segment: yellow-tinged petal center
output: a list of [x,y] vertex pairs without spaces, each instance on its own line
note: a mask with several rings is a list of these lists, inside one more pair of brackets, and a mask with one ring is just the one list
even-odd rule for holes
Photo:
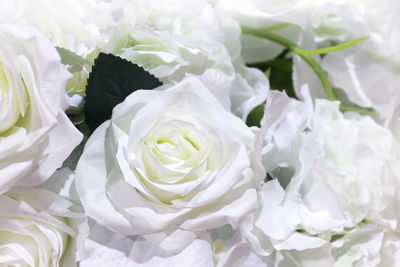
[[178,181],[181,179],[186,180],[188,177],[192,177],[191,173],[198,175],[203,172],[206,165],[203,163],[207,161],[209,141],[204,134],[192,125],[176,125],[167,123],[148,135],[143,142],[143,161],[147,171],[150,180],[164,182]]
[[8,131],[14,127],[22,115],[23,116],[26,110],[27,104],[27,94],[26,87],[24,83],[23,78],[19,76],[20,74],[15,70],[14,72],[7,68],[7,66],[0,60],[0,137],[6,136]]

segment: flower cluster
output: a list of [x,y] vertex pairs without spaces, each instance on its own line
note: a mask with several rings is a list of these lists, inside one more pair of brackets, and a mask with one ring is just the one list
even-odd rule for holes
[[56,2],[49,0],[0,0],[0,191],[0,266],[62,266],[215,266],[219,267],[242,266],[308,267],[319,266],[398,266],[400,258],[400,59],[396,46],[400,39],[400,3],[392,0],[341,1],[175,0],[93,0]]

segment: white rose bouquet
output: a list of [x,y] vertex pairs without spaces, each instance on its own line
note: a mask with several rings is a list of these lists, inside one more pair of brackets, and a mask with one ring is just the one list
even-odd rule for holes
[[395,46],[400,39],[399,3],[395,1],[301,0],[281,1],[201,0],[197,1],[121,0],[50,1],[0,0],[0,265],[40,267],[179,266],[316,267],[323,266],[346,267],[355,266],[396,267],[400,261],[400,59]]

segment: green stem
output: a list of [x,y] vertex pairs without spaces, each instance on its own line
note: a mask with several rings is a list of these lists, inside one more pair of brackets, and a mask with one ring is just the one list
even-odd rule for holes
[[356,112],[362,115],[368,115],[373,117],[377,117],[380,115],[372,109],[365,108],[354,106],[347,105],[343,104],[340,105],[340,110],[343,112],[347,111],[351,111]]
[[279,24],[275,24],[271,26],[263,28],[264,30],[271,31],[275,31],[286,27],[290,25],[289,23],[277,23]]
[[252,28],[246,26],[242,26],[242,32],[245,34],[253,35],[260,38],[267,39],[274,42],[286,47],[289,48],[293,47],[298,46],[289,40],[278,35],[272,33],[268,30],[269,28],[263,29],[265,28],[260,29]]
[[319,78],[322,84],[324,90],[329,100],[337,100],[334,94],[333,89],[330,84],[329,80],[325,72],[315,59],[311,55],[307,54],[303,54],[301,51],[302,49],[294,43],[280,36],[270,32],[263,29],[257,29],[246,27],[242,27],[243,34],[250,34],[260,38],[267,39],[274,42],[279,44],[289,49],[294,53],[298,55],[312,68]]
[[324,48],[316,49],[304,49],[300,48],[299,51],[299,53],[306,54],[311,54],[309,55],[316,54],[325,54],[338,51],[343,50],[350,47],[369,39],[369,37],[365,37],[361,38],[343,43],[333,46]]
[[[366,40],[369,37],[366,37],[355,40],[341,44],[332,47],[319,49],[309,50],[303,49],[296,44],[268,30],[264,29],[258,29],[242,26],[242,30],[243,34],[247,34],[272,41],[281,45],[285,47],[302,58],[313,70],[316,74],[320,80],[324,90],[327,96],[328,100],[334,101],[337,100],[332,87],[330,83],[329,79],[326,73],[322,68],[320,64],[311,56],[314,54],[323,54],[327,53],[341,50],[349,47]],[[352,106],[341,104],[341,111],[353,111],[363,115],[378,116],[376,112],[370,109],[366,109],[361,107]]]
[[320,65],[320,64],[316,62],[314,58],[310,55],[301,54],[297,54],[312,68],[319,78],[321,82],[325,92],[327,96],[327,99],[333,101],[337,100],[337,99],[332,88],[327,75]]

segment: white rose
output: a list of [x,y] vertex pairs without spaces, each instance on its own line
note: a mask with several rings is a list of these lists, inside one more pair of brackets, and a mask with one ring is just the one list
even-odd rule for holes
[[62,68],[58,54],[50,42],[41,34],[32,27],[21,27],[5,25],[0,25],[0,36],[3,41],[0,50],[0,175],[0,192],[5,192],[14,185],[27,186],[34,186],[44,181],[59,167],[75,147],[80,143],[82,136],[69,120],[63,111],[68,105],[68,99],[64,89],[70,74]]
[[207,84],[217,85],[212,92],[228,110],[245,119],[252,109],[264,101],[269,87],[267,79],[261,70],[246,68],[241,57],[240,36],[240,29],[237,23],[214,8],[206,1],[197,1],[175,0],[171,1],[149,0],[123,0],[113,2],[113,17],[116,21],[104,32],[99,45],[102,51],[118,55],[143,67],[157,77],[173,82],[179,82],[187,75],[199,76],[201,80]]
[[40,189],[22,188],[14,188],[14,189],[0,196],[0,256],[0,265],[5,266],[30,266],[35,267],[50,266],[54,267],[63,266],[77,266],[77,251],[86,237],[88,230],[85,216],[81,208],[49,191]]
[[219,103],[197,79],[188,79],[165,91],[136,91],[114,109],[111,120],[102,124],[89,139],[76,170],[76,187],[87,214],[98,222],[115,231],[127,235],[142,234],[147,239],[159,245],[167,251],[176,252],[181,250],[196,238],[196,233],[229,224],[237,228],[243,217],[256,208],[255,182],[263,176],[263,170],[252,166],[252,158],[251,154],[254,143],[254,136],[250,129],[238,118],[223,109]]
[[101,22],[92,17],[92,13],[97,12],[97,15],[100,16],[98,11],[102,11],[102,7],[107,5],[104,3],[101,4],[98,0],[93,0],[77,1],[79,0],[64,1],[38,0],[33,2],[28,0],[4,0],[2,3],[2,9],[0,12],[0,23],[4,23],[23,26],[34,26],[46,36],[52,42],[54,46],[62,47],[84,56],[95,48],[95,37],[99,30],[103,26]]
[[240,48],[234,40],[239,40],[240,30],[237,24],[228,18],[224,17],[213,9],[206,1],[187,1],[181,0],[169,1],[152,0],[148,1],[142,0],[137,1],[127,0],[113,2],[113,10],[115,22],[105,33],[103,38],[105,42],[100,48],[107,52],[112,52],[141,65],[158,77],[168,77],[173,80],[181,79],[185,72],[200,74],[207,68],[219,66],[217,67],[227,72],[232,70],[231,57],[237,57],[240,53]]
[[[54,46],[66,49],[86,59],[87,63],[80,69],[74,68],[68,65],[66,67],[70,68],[74,75],[70,82],[67,85],[66,90],[71,95],[78,94],[83,95],[94,57],[98,55],[96,44],[96,39],[99,35],[101,29],[106,27],[111,21],[111,16],[109,13],[109,8],[110,4],[102,0],[89,0],[81,1],[77,0],[63,1],[41,0],[34,1],[24,0],[1,0],[0,23],[3,23],[22,26],[34,26],[49,39]],[[82,99],[76,96],[74,106],[77,106]]]

